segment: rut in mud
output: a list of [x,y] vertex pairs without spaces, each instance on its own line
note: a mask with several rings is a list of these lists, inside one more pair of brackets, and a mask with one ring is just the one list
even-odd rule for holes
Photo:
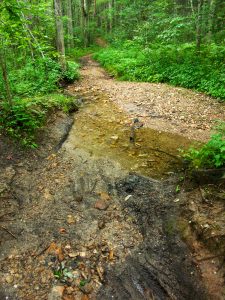
[[[79,112],[75,115],[74,124],[67,139],[66,134],[72,123],[71,119],[62,115],[57,117],[50,131],[46,132],[45,145],[31,157],[16,157],[18,152],[4,158],[12,164],[7,165],[2,162],[1,187],[2,215],[1,246],[1,299],[37,300],[44,299],[82,299],[116,299],[120,300],[133,299],[208,299],[207,291],[201,282],[200,273],[186,245],[179,237],[179,215],[175,189],[177,184],[177,173],[181,167],[177,150],[178,144],[187,147],[191,141],[177,135],[166,134],[143,127],[137,133],[137,142],[133,144],[129,142],[130,124],[133,116],[128,115],[108,99],[105,93],[87,83],[84,69],[84,78],[78,85],[69,87],[68,92],[78,94],[82,105]],[[100,78],[106,74],[98,69]],[[58,152],[54,151],[62,145]]]

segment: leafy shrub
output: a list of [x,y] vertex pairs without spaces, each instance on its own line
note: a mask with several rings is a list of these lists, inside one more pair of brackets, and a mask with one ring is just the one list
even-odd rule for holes
[[38,146],[35,142],[35,136],[37,129],[41,128],[44,124],[48,113],[56,109],[61,109],[66,112],[74,109],[77,105],[74,98],[65,96],[60,94],[50,94],[45,96],[15,100],[13,106],[11,107],[5,102],[2,103],[0,109],[0,127],[1,131],[19,141],[25,146],[33,147],[33,148]]
[[223,123],[223,125],[218,128],[216,134],[212,135],[210,140],[204,145],[199,149],[193,148],[193,147],[183,154],[183,157],[191,163],[191,166],[197,169],[200,168],[220,168],[225,166],[225,123]]
[[13,69],[9,72],[9,77],[11,84],[13,94],[21,97],[21,96],[25,97],[37,94],[42,94],[54,91],[56,89],[56,85],[61,76],[61,72],[59,64],[55,61],[51,59],[47,58],[45,59],[41,59],[33,61],[29,59],[23,68],[17,70]]
[[[48,58],[32,60],[27,60],[25,65],[23,67],[16,69],[13,65],[9,69],[9,79],[13,95],[17,97],[27,97],[35,95],[40,95],[54,92],[57,88],[58,83],[63,80],[67,83],[71,83],[79,78],[79,65],[72,61],[67,61],[67,70],[63,72],[62,71],[58,62],[52,59]],[[0,73],[0,87],[4,91],[3,81]]]
[[67,83],[72,83],[77,79],[79,78],[79,74],[78,70],[79,68],[79,64],[76,64],[78,63],[72,61],[68,61],[67,64],[67,70],[63,72],[61,76],[63,80],[64,79]]

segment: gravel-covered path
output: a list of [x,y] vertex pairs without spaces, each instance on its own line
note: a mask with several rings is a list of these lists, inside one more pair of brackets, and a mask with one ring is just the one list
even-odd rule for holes
[[112,79],[96,62],[92,60],[90,56],[82,58],[82,62],[86,65],[82,69],[81,74],[83,77],[82,81],[78,83],[77,91],[84,89],[88,87],[92,90],[99,90],[105,92],[113,102],[117,104],[131,116],[138,117],[143,121],[145,125],[154,129],[179,134],[194,140],[205,141],[209,138],[211,129],[215,124],[215,120],[219,119],[225,121],[225,103],[212,98],[204,94],[183,88],[170,86],[166,84],[145,83],[133,82],[123,82]]

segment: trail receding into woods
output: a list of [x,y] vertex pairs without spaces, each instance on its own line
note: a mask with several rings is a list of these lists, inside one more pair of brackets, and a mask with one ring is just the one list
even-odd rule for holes
[[[180,102],[188,100],[184,90],[161,85],[117,82],[109,77],[90,57],[83,58],[82,80],[67,88],[67,93],[75,95],[81,104],[80,111],[71,118],[62,113],[54,116],[43,133],[41,148],[29,154],[18,151],[5,140],[1,140],[1,172],[0,176],[1,218],[1,264],[0,291],[1,299],[37,300],[74,299],[84,300],[91,299],[117,299],[121,300],[162,299],[214,299],[222,295],[223,283],[214,271],[209,278],[212,286],[205,287],[197,264],[186,245],[179,236],[182,231],[176,189],[178,178],[174,173],[178,173],[181,167],[177,154],[178,144],[187,147],[190,143],[190,139],[205,139],[209,134],[207,122],[202,117],[198,124],[201,128],[191,127],[191,123],[181,118],[179,111],[171,112],[169,106],[179,96]],[[223,107],[218,104],[207,106],[212,100],[207,97],[204,103],[203,96],[187,91],[194,97],[199,97],[198,105],[203,105],[206,117],[212,113],[221,116]],[[130,125],[135,116],[145,124],[143,128],[138,129],[135,143],[130,143]],[[170,93],[170,98],[165,109],[160,112],[155,110],[163,108],[162,93]],[[175,133],[181,133],[179,125],[184,131],[182,137]],[[148,104],[147,93],[152,93]],[[172,133],[161,133],[165,128]],[[168,117],[171,113],[174,117],[174,122]]]

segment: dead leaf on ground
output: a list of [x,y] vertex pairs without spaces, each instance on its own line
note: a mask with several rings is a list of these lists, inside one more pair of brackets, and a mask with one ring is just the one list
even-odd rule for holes
[[66,233],[66,229],[64,228],[60,228],[59,231],[59,233],[63,234]]
[[111,198],[109,194],[105,192],[101,192],[100,195],[100,199],[104,201],[106,201],[111,200]]
[[113,260],[114,258],[114,254],[113,250],[110,250],[109,255],[109,260]]
[[52,242],[47,250],[47,251],[48,254],[52,254],[57,256],[59,261],[62,261],[64,258],[63,251],[61,245],[58,245],[54,242]]

